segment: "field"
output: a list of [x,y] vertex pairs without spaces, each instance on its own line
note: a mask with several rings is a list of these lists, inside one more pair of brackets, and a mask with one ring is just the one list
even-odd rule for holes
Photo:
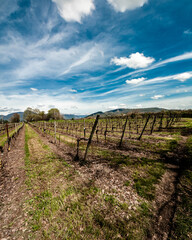
[[21,130],[10,152],[7,153],[5,148],[2,156],[5,164],[1,171],[1,182],[0,186],[1,198],[0,220],[2,224],[0,228],[0,238],[9,239],[123,239],[137,240],[146,239],[192,239],[192,168],[191,164],[192,154],[192,118],[181,118],[176,115],[149,114],[141,115],[136,114],[131,116],[97,119],[52,121],[48,122],[34,122],[26,124]]

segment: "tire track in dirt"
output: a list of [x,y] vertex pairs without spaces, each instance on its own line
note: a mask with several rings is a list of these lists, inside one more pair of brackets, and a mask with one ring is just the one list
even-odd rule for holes
[[154,240],[166,240],[170,237],[169,236],[171,230],[173,217],[175,212],[177,199],[177,192],[178,176],[178,172],[179,168],[177,165],[173,165],[169,164],[167,170],[162,178],[161,182],[160,183],[157,188],[156,192],[157,192],[155,201],[154,206],[156,210],[156,214],[154,228],[154,233],[151,239]]
[[25,126],[21,131],[16,141],[14,146],[8,154],[5,160],[5,165],[1,173],[0,180],[0,235],[0,239],[7,239],[5,240],[14,239],[25,239],[25,235],[26,227],[25,218],[23,209],[23,205],[26,198],[25,173],[25,165],[24,160],[25,152],[24,154],[25,134]]
[[157,189],[155,203],[154,203],[156,211],[156,220],[154,224],[154,230],[153,235],[151,239],[154,240],[165,240],[170,239],[173,233],[174,218],[178,205],[178,187],[180,180],[182,171],[185,164],[186,159],[188,158],[187,154],[186,143],[186,139],[184,136],[177,147],[171,152],[164,157],[164,159],[167,163],[167,170],[164,175]]

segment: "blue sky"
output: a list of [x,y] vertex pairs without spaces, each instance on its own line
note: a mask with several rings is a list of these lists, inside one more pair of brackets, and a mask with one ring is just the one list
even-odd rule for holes
[[187,0],[61,0],[0,0],[0,114],[5,114],[16,111],[22,111],[29,107],[38,108],[45,111],[55,106],[63,113],[87,114],[98,111],[105,111],[118,108],[162,107],[172,109],[188,109],[192,107],[192,1]]

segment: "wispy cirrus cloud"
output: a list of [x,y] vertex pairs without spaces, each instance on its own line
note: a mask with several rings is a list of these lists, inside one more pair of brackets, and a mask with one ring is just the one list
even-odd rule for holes
[[60,46],[64,36],[66,37],[67,33],[63,33],[44,36],[37,41],[31,42],[24,39],[19,35],[13,32],[7,39],[6,43],[0,45],[1,64],[5,65],[14,62],[10,66],[8,71],[5,67],[0,69],[1,75],[0,79],[2,84],[8,85],[7,79],[10,79],[10,84],[13,84],[12,78],[14,80],[14,84],[21,83],[22,81],[26,81],[28,79],[32,79],[44,77],[49,79],[54,78],[61,78],[62,75],[71,73],[76,71],[80,73],[83,71],[87,72],[101,68],[107,63],[104,53],[108,52],[109,45],[103,41],[102,43],[98,42],[96,43],[93,41],[86,41],[72,46],[68,48],[64,48]]
[[100,61],[98,63],[104,62],[101,60],[104,59],[104,54],[101,48],[98,44],[94,44],[88,51],[84,51],[86,52],[81,56],[80,56],[77,61],[76,58],[73,63],[63,72],[59,76],[64,75],[68,73],[74,68],[81,66],[88,62],[89,62],[89,65],[93,60],[96,64],[96,60]]
[[185,73],[176,74],[172,75],[164,76],[148,79],[143,77],[135,79],[126,80],[126,83],[129,84],[135,85],[137,84],[142,85],[146,85],[157,84],[170,81],[175,81],[175,80],[183,82],[188,80],[188,79],[192,78],[192,72],[183,72]]
[[[53,105],[63,111],[67,108],[69,113],[77,107],[80,112],[92,112],[107,109],[111,106],[128,107],[156,105],[163,106],[182,106],[179,102],[185,96],[185,101],[181,103],[191,107],[191,69],[192,55],[190,42],[191,30],[188,6],[180,1],[176,4],[171,0],[166,2],[166,9],[163,1],[158,2],[143,0],[109,0],[105,1],[87,0],[40,0],[36,1],[8,0],[2,2],[0,12],[0,57],[0,94],[1,104],[10,108],[13,104],[23,108],[28,106],[41,107],[45,110]],[[166,38],[159,31],[165,28]],[[182,21],[176,21],[177,13]],[[175,35],[175,30],[178,26],[179,31]],[[132,13],[127,11],[138,9]],[[179,9],[183,10],[182,17]],[[175,14],[173,22],[173,10]],[[171,105],[169,99],[173,100]],[[156,97],[160,95],[165,97]]]
[[192,72],[184,72],[186,73],[176,74],[174,77],[174,79],[178,80],[182,82],[183,82],[191,78],[192,78]]
[[173,63],[187,60],[191,60],[192,58],[192,52],[187,52],[189,53],[186,53],[173,57],[160,61],[151,65],[151,66],[141,69],[136,70],[128,73],[126,74],[121,75],[118,77],[113,79],[114,82],[127,77],[130,76],[134,76],[135,74],[139,74],[145,72],[147,72],[151,70],[166,66],[168,64],[169,64]]
[[136,84],[141,82],[147,79],[143,77],[140,78],[128,80],[126,80],[126,83],[129,84]]
[[33,91],[38,91],[38,89],[36,88],[29,88]]

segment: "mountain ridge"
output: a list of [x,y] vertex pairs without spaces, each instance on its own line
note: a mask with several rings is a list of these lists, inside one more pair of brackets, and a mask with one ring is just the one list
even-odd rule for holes
[[[153,108],[123,108],[113,109],[105,112],[99,111],[88,115],[78,114],[80,115],[72,114],[61,114],[64,118],[65,119],[71,119],[88,118],[92,118],[99,114],[101,117],[108,116],[108,117],[117,115],[130,113],[135,112],[143,113],[152,112],[159,112],[167,110],[167,109],[155,107]],[[2,116],[4,120],[10,120],[13,114],[18,113],[20,116],[21,122],[23,119],[23,113],[25,112],[15,112],[7,115],[0,115],[0,119],[2,119]]]
[[143,113],[154,112],[152,113],[157,112],[159,112],[167,110],[167,109],[155,107],[153,108],[132,108],[134,109],[130,108],[120,108],[111,110],[104,112],[100,112],[102,111],[94,113],[93,113],[87,116],[87,118],[92,117],[97,117],[95,116],[99,114],[102,117],[108,116],[108,117],[117,115],[130,113],[134,112]]

